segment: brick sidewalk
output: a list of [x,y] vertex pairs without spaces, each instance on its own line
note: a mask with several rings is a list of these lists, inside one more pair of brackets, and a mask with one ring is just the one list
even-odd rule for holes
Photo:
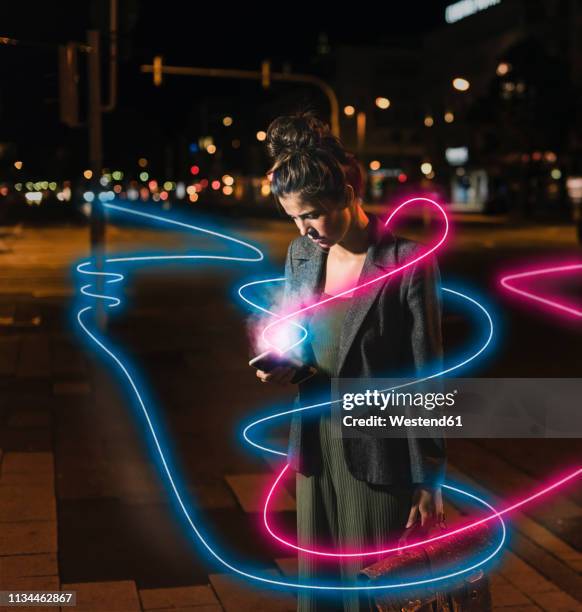
[[[294,609],[293,598],[258,592],[230,576],[215,574],[209,575],[209,584],[174,588],[138,589],[134,581],[92,582],[77,584],[62,584],[59,575],[57,557],[57,529],[53,455],[49,452],[18,452],[10,451],[2,454],[0,485],[0,521],[2,528],[0,539],[0,590],[73,590],[77,592],[78,610],[115,611],[179,609],[201,612],[223,610],[242,611],[271,610],[275,612]],[[505,551],[500,568],[491,574],[493,599],[496,610],[545,610],[553,612],[579,610],[582,604],[561,590],[513,552]],[[273,478],[273,473],[231,476],[227,479],[243,509],[251,513],[259,510],[251,504]],[[296,559],[289,558],[276,560],[285,575],[293,576],[296,572]],[[450,504],[446,510],[452,520],[459,514]],[[292,509],[288,498],[283,505],[274,509],[283,511]],[[575,565],[579,564],[580,556],[570,556]]]
[[[65,325],[65,297],[72,293],[62,264],[83,248],[81,242],[68,245],[58,261],[43,261],[34,254],[48,246],[40,231],[31,242],[21,241],[12,259],[14,270],[0,273],[3,283],[0,294],[0,590],[77,590],[78,611],[191,610],[198,612],[294,611],[294,595],[254,588],[210,564],[179,527],[156,468],[135,436],[133,416],[115,381],[90,359]],[[163,401],[173,392],[171,422],[180,435],[176,447],[184,453],[184,470],[189,478],[186,487],[201,512],[246,561],[248,557],[266,573],[294,575],[296,560],[275,547],[264,546],[257,536],[257,500],[274,473],[265,462],[248,460],[232,446],[235,442],[227,427],[223,442],[215,443],[208,433],[224,425],[221,411],[206,413],[203,428],[192,422],[191,379],[201,375],[200,346],[207,346],[209,338],[219,338],[211,353],[212,359],[222,362],[221,345],[244,352],[228,326],[225,332],[208,324],[197,338],[157,329],[158,311],[137,310],[136,328],[127,329],[139,354],[146,356],[150,375],[159,362],[167,367],[158,376],[167,384],[158,391]],[[577,547],[559,531],[555,516],[564,516],[570,526],[580,525],[580,497],[565,495],[556,499],[555,508],[514,518],[509,546],[491,578],[496,610],[544,610],[551,612],[582,610],[582,557]],[[483,484],[492,500],[520,485],[524,489],[534,480],[517,462],[468,442],[470,461],[461,463],[453,450],[451,474],[472,484],[468,474]],[[266,389],[240,382],[240,397],[232,399],[232,390],[218,378],[211,380],[216,406],[226,406],[225,413],[246,414],[247,402],[261,407]],[[276,510],[287,519],[293,519],[294,499],[289,494],[278,500]],[[200,304],[198,315],[210,319],[216,307],[213,294]],[[176,309],[172,318],[186,321],[189,313]],[[147,537],[152,524],[161,530],[157,539]],[[231,321],[239,316],[225,308],[220,313]],[[237,377],[243,374],[232,365],[225,363]],[[142,330],[147,327],[153,333],[145,340]],[[458,511],[451,505],[448,516]],[[49,243],[56,235],[48,232]]]

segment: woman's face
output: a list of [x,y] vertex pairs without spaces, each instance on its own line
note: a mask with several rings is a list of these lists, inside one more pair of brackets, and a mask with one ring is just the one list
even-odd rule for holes
[[341,241],[347,233],[350,224],[351,216],[349,205],[343,207],[331,205],[325,209],[321,204],[304,200],[297,194],[288,194],[279,198],[279,202],[289,217],[294,221],[302,236],[308,236],[312,241],[325,250]]

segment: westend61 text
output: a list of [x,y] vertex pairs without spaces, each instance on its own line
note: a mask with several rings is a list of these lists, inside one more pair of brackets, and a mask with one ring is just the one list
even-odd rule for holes
[[444,428],[459,427],[463,427],[462,418],[460,415],[452,416],[452,415],[435,418],[424,417],[412,418],[406,418],[402,416],[389,415],[388,418],[376,415],[363,418],[358,418],[350,415],[343,417],[342,424],[346,427],[366,427],[419,428],[430,428],[439,427]]

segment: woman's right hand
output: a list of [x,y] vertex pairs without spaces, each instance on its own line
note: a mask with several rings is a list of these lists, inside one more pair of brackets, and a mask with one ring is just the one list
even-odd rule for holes
[[294,384],[290,382],[296,372],[296,368],[279,366],[267,373],[261,370],[256,370],[256,376],[264,383],[274,383],[280,386],[288,386]]

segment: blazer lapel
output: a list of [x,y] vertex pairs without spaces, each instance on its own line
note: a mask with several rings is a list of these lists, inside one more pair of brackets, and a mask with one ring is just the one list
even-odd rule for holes
[[312,302],[320,290],[322,280],[324,276],[325,264],[327,260],[327,253],[315,245],[310,242],[303,241],[298,243],[297,251],[293,257],[294,273],[291,283],[290,302],[293,307],[299,309]]
[[[290,282],[287,306],[294,310],[298,310],[312,303],[318,295],[324,273],[327,254],[315,245],[301,240],[293,256],[293,264],[294,272]],[[292,355],[299,359],[308,361],[312,358],[309,341],[307,338],[303,343],[294,349]],[[306,326],[311,310],[293,317],[292,322],[298,325]]]
[[[389,277],[370,284],[354,293],[350,306],[346,313],[342,329],[336,364],[335,377],[339,376],[351,347],[365,318],[381,290],[392,279]],[[394,242],[393,236],[385,230],[382,222],[375,214],[367,213],[372,224],[372,241],[368,249],[362,270],[358,281],[359,285],[388,272],[396,267],[393,248],[389,248]]]
[[[311,303],[320,296],[323,286],[324,273],[328,254],[311,242],[303,241],[298,244],[297,250],[293,258],[295,270],[291,284],[289,298],[293,307],[299,309]],[[346,313],[340,339],[335,376],[338,377],[348,353],[367,314],[381,289],[391,280],[384,279],[373,283],[356,292]],[[387,273],[392,268],[396,266],[394,248],[389,247],[394,244],[394,237],[385,230],[381,219],[373,213],[367,213],[370,219],[372,240],[368,248],[358,284],[362,283]],[[308,312],[293,319],[295,323],[303,324]]]

